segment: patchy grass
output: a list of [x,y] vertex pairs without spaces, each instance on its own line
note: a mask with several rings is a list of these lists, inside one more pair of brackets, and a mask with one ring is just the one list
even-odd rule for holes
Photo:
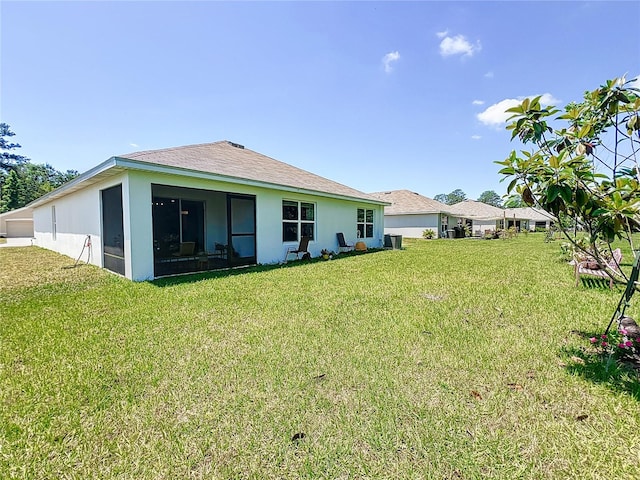
[[622,291],[575,286],[572,268],[558,261],[559,242],[544,244],[540,234],[511,240],[406,240],[402,251],[384,251],[326,261],[198,275],[147,283],[132,283],[91,266],[71,267],[75,260],[33,247],[0,250],[0,478],[430,478],[634,478],[640,453],[639,381],[627,371],[602,371],[588,349],[588,337],[604,329]]

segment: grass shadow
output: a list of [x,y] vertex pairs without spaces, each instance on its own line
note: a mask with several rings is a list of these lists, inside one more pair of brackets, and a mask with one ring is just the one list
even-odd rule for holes
[[[609,284],[609,278],[591,277],[581,276],[580,279],[581,283],[580,284],[582,287],[591,289],[600,290],[611,290]],[[625,284],[614,282],[614,288],[619,290],[619,286]]]
[[[605,386],[613,392],[626,394],[640,402],[640,372],[637,365],[633,366],[628,363],[619,360],[613,356],[596,350],[592,351],[575,347],[564,347],[561,353],[571,359],[571,363],[566,365],[566,371],[572,375],[577,375],[596,384]],[[584,332],[572,332],[587,339],[598,335]]]
[[326,260],[321,257],[317,257],[309,259],[303,259],[290,261],[286,263],[272,264],[261,264],[227,268],[215,270],[186,273],[163,277],[148,281],[148,284],[158,287],[165,287],[177,285],[195,283],[203,280],[232,277],[238,275],[244,275],[252,273],[266,272],[279,269],[296,268],[310,264],[331,261],[340,261],[351,257],[371,254],[386,251],[380,247],[379,249],[369,249],[366,251],[353,251],[340,253],[330,260]]

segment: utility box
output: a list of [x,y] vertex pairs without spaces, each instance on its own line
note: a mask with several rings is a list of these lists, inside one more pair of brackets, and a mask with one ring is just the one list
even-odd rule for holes
[[392,249],[401,249],[402,247],[402,235],[390,235],[391,245],[392,245]]

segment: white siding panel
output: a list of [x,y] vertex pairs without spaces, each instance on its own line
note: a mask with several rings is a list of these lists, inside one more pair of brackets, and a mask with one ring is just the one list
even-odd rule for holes
[[[126,178],[125,174],[112,178],[108,181],[93,185],[69,195],[34,208],[34,229],[35,245],[55,251],[76,259],[81,253],[87,235],[91,235],[91,256],[87,257],[87,250],[82,254],[82,260],[98,266],[102,266],[101,215],[101,190],[124,182]],[[56,235],[54,240],[52,230],[52,206],[55,206],[56,224]]]
[[420,215],[389,215],[385,216],[384,234],[401,235],[407,238],[422,238],[422,234],[425,229],[432,229],[437,235],[439,231],[439,214],[422,214]]

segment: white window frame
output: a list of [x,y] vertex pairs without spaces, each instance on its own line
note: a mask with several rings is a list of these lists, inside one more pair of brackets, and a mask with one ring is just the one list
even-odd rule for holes
[[[301,238],[303,225],[312,225],[313,235],[309,237],[311,241],[314,241],[317,236],[317,225],[316,221],[317,215],[317,204],[313,202],[288,199],[282,199],[282,208],[281,212],[282,218],[281,220],[283,228],[282,239],[283,243],[299,242]],[[297,206],[297,212],[296,219],[284,219],[284,207],[286,202],[289,203],[295,203]],[[286,224],[296,225],[297,239],[285,239],[284,228]],[[313,220],[302,220],[302,212],[303,206],[311,206],[313,209]]]
[[[375,210],[368,208],[357,208],[357,231],[360,236],[358,238],[373,238],[375,234]],[[367,212],[371,212],[371,220],[369,223],[367,220]],[[371,235],[367,235],[367,226],[371,226]],[[360,211],[364,212],[363,213],[363,221],[360,221]],[[360,226],[362,226],[362,232],[361,234]]]

